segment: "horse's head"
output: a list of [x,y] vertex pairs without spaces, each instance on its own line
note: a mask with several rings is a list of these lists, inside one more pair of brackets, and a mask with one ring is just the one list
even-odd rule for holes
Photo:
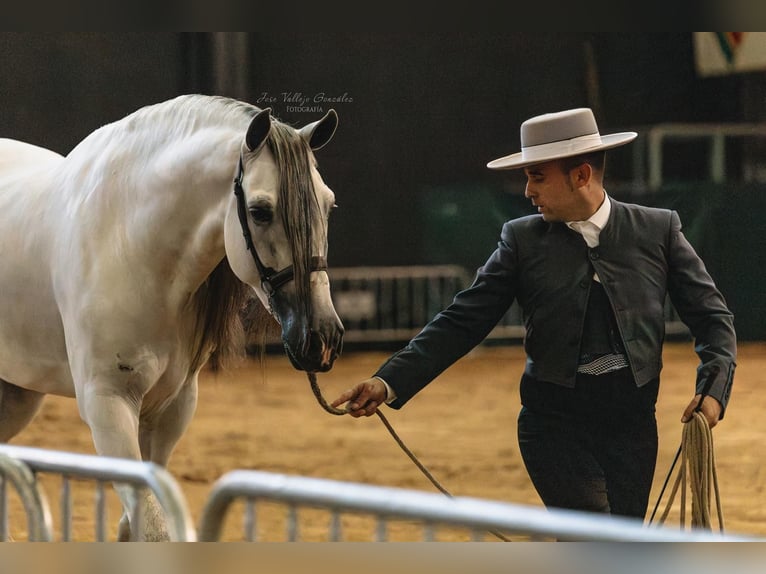
[[342,347],[343,327],[331,300],[329,279],[326,269],[328,215],[334,204],[334,194],[319,174],[313,151],[323,146],[331,139],[337,125],[337,116],[332,109],[321,119],[298,130],[272,119],[268,109],[258,112],[253,118],[244,138],[235,184],[235,194],[226,217],[225,230],[226,253],[233,271],[243,281],[252,286],[259,299],[281,326],[283,344],[291,361],[297,369],[320,372],[330,370]]

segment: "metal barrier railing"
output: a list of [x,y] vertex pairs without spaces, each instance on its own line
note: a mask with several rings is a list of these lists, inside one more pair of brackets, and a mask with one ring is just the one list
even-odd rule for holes
[[[648,183],[649,189],[655,191],[661,188],[664,180],[663,173],[665,152],[664,147],[667,142],[682,140],[699,140],[707,143],[709,147],[707,162],[708,171],[707,176],[708,180],[715,183],[724,183],[727,178],[726,142],[733,139],[766,140],[766,123],[742,123],[677,123],[659,124],[649,127],[639,139],[638,144],[633,147],[633,184],[638,190]],[[762,163],[752,166],[743,160],[743,176],[745,181],[756,180],[759,175],[756,171],[764,169]]]
[[469,284],[471,278],[463,267],[452,265],[436,265],[432,266],[354,267],[329,269],[335,307],[345,327],[344,340],[348,342],[381,342],[407,340],[415,334],[439,311],[448,305],[457,292]]
[[[96,481],[95,537],[97,541],[106,541],[106,520],[105,487],[107,483],[118,483],[131,486],[135,495],[142,489],[148,488],[156,497],[167,518],[169,536],[172,541],[196,541],[196,531],[184,497],[175,479],[163,468],[153,463],[117,458],[66,452],[4,444],[0,444],[0,455],[23,462],[34,474],[49,473],[61,476],[62,481],[60,501],[61,505],[61,541],[71,541],[72,515],[71,479]],[[132,524],[140,524],[138,510],[131,518]]]
[[32,542],[47,541],[52,541],[52,521],[47,500],[44,495],[38,488],[35,476],[27,465],[21,461],[4,454],[0,454],[0,541],[9,541],[9,517],[7,484],[11,482],[20,499],[26,515],[27,523],[28,540]]
[[[387,541],[389,524],[398,520],[413,521],[421,525],[423,541],[434,540],[437,527],[450,527],[470,530],[473,540],[482,540],[486,533],[520,534],[533,539],[552,538],[562,540],[622,542],[707,542],[764,541],[758,538],[721,533],[698,529],[686,530],[661,526],[647,526],[640,520],[599,514],[544,508],[469,497],[446,497],[440,494],[405,489],[257,471],[236,470],[223,475],[214,484],[204,506],[197,534],[192,523],[184,500],[175,482],[167,472],[153,464],[121,459],[6,445],[0,445],[0,514],[2,521],[0,540],[8,540],[6,484],[10,481],[20,496],[27,516],[30,541],[53,541],[52,523],[46,497],[38,490],[37,473],[49,472],[61,475],[67,484],[70,477],[96,480],[103,491],[103,482],[117,482],[153,490],[169,520],[170,539],[176,541],[219,541],[230,508],[238,501],[245,501],[243,532],[246,541],[257,541],[257,505],[262,502],[277,503],[287,509],[287,541],[300,541],[299,507],[325,510],[331,515],[328,524],[330,542],[343,540],[341,514],[372,515],[377,519],[375,541]],[[65,486],[62,498],[62,516],[71,521],[71,510]],[[104,541],[103,528],[104,516],[97,517],[97,541]],[[70,541],[69,537],[63,534],[62,541]]]
[[424,540],[432,540],[435,527],[443,525],[470,529],[478,540],[478,534],[489,531],[522,534],[530,536],[584,541],[701,542],[747,540],[740,537],[700,530],[683,531],[676,528],[646,526],[639,520],[599,514],[541,508],[467,497],[446,497],[441,494],[257,471],[237,470],[224,475],[214,484],[204,508],[199,528],[199,540],[216,541],[220,539],[228,510],[238,499],[246,502],[243,527],[244,539],[257,542],[257,502],[262,501],[279,502],[287,507],[287,541],[300,541],[297,509],[302,506],[330,510],[329,529],[330,541],[343,540],[340,517],[341,513],[372,514],[378,518],[377,541],[386,541],[388,522],[396,519],[415,520],[423,523]]

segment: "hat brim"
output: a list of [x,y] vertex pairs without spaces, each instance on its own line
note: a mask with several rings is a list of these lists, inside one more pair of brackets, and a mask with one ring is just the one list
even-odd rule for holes
[[486,167],[495,170],[515,169],[555,160],[614,148],[629,143],[637,137],[637,132],[622,132],[613,134],[602,135],[600,144],[588,147],[581,147],[576,150],[562,144],[558,149],[552,145],[550,151],[541,155],[536,153],[532,158],[523,152],[516,153],[498,158],[489,162]]

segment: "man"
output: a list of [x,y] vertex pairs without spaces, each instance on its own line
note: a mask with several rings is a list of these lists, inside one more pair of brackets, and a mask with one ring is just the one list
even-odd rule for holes
[[580,108],[534,117],[521,124],[521,151],[489,162],[489,169],[524,169],[527,177],[525,193],[539,213],[505,223],[497,248],[478,271],[472,286],[461,292],[407,346],[390,357],[371,378],[342,393],[332,404],[346,403],[352,417],[371,416],[382,403],[398,409],[437,376],[484,339],[516,299],[523,310],[526,330],[524,344],[527,360],[520,386],[522,408],[517,421],[520,450],[529,475],[545,506],[644,518],[656,465],[657,439],[655,408],[659,385],[664,335],[664,306],[667,294],[695,339],[695,350],[700,359],[696,377],[696,391],[681,417],[687,423],[698,408],[712,428],[723,416],[731,392],[736,354],[736,339],[732,314],[704,265],[682,233],[678,214],[673,211],[622,203],[608,197],[603,185],[605,150],[628,143],[638,135],[634,131],[601,136],[591,109]]

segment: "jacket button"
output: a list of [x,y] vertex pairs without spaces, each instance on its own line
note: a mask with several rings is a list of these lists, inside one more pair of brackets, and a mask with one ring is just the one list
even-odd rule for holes
[[594,251],[590,251],[589,254],[590,259],[592,260],[596,260],[600,257],[599,256],[598,252]]
[[588,287],[589,282],[585,280],[582,280],[579,284],[580,287],[584,289]]

